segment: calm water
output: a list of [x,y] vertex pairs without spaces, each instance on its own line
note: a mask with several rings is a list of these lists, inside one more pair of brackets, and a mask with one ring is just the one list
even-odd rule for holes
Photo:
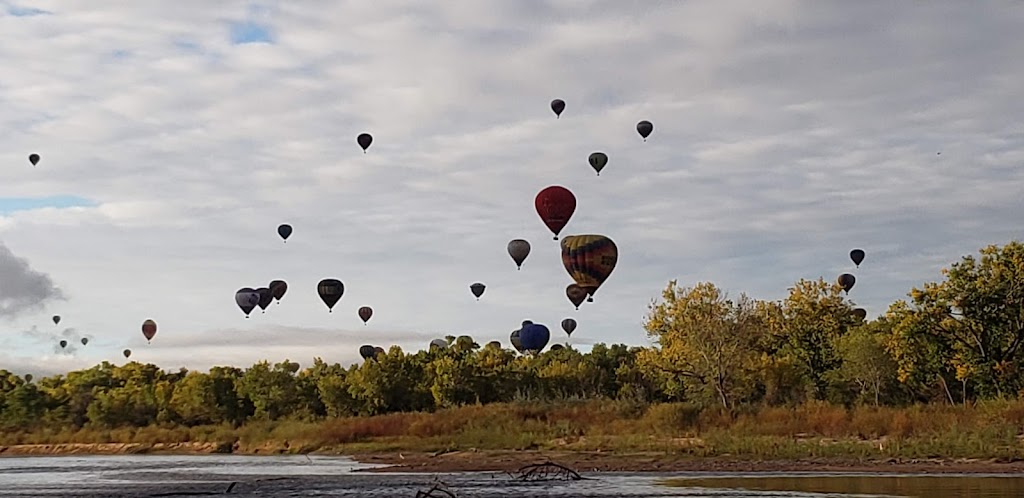
[[355,472],[375,467],[357,463],[344,457],[264,456],[211,455],[207,456],[153,456],[124,455],[118,456],[0,457],[0,496],[83,496],[96,497],[205,496],[224,491],[234,482],[230,496],[415,496],[416,491],[429,489],[435,479],[445,483],[458,497],[508,496],[525,497],[797,497],[878,496],[999,498],[1024,496],[1024,477],[999,475],[971,476],[903,476],[860,474],[726,474],[698,473],[650,474],[626,473],[595,473],[586,475],[590,480],[574,482],[516,483],[503,473],[466,473],[440,474]]

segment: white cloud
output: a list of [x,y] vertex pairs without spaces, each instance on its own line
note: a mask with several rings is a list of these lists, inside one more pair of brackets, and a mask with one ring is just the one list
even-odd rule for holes
[[[75,367],[104,359],[119,360],[123,347],[166,367],[309,358],[321,353],[330,361],[355,361],[360,343],[420,348],[430,337],[471,332],[480,342],[502,339],[526,317],[556,328],[566,315],[581,322],[572,342],[646,342],[640,323],[647,304],[674,277],[684,284],[709,279],[735,292],[776,299],[798,278],[832,277],[853,267],[846,255],[855,246],[868,252],[851,296],[874,314],[953,260],[989,243],[1005,243],[1020,234],[1024,102],[1018,96],[1024,73],[1024,6],[1003,3],[980,6],[955,2],[863,4],[804,1],[579,2],[377,2],[180,2],[89,5],[54,0],[35,3],[51,15],[0,17],[0,57],[10,69],[0,84],[0,198],[75,195],[95,200],[98,206],[20,211],[0,218],[0,240],[50,275],[69,300],[15,321],[23,331],[59,312],[71,326],[96,338],[74,354]],[[617,241],[620,265],[592,302],[575,312],[563,295],[569,281],[550,236],[533,211],[533,195],[552,183],[573,189],[580,204],[565,233],[605,233]],[[246,321],[232,302],[236,288],[261,286],[279,277],[291,286],[281,305]],[[55,365],[52,346],[10,335],[6,365]],[[231,45],[230,24],[251,21],[267,25],[274,43]],[[316,281],[332,277],[344,280],[347,293],[332,315],[315,295]],[[504,249],[509,238],[530,239],[534,250],[519,273]],[[609,165],[597,178],[585,160],[596,149],[609,154]],[[147,346],[138,328],[147,317],[160,323],[157,338]],[[641,118],[654,122],[654,135],[644,144],[633,128]],[[354,313],[361,305],[373,305],[376,314],[365,328]],[[467,286],[478,279],[489,286],[481,302],[475,302]],[[375,136],[367,155],[355,144],[355,136],[366,130]],[[557,121],[547,106],[552,98],[564,98],[568,108]],[[286,245],[275,234],[282,221],[296,228]],[[25,159],[33,151],[43,156],[35,169]]]

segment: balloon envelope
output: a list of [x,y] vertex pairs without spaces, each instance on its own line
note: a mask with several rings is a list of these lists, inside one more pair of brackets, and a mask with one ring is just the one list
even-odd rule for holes
[[473,295],[478,299],[482,296],[486,287],[484,284],[478,282],[470,285],[470,289]]
[[68,342],[65,340],[61,340],[59,343],[59,344],[61,348],[65,348],[67,346]]
[[856,308],[852,310],[852,314],[859,320],[863,320],[867,317],[867,313],[865,309],[861,308]]
[[284,296],[287,291],[288,286],[286,282],[282,280],[275,280],[270,282],[269,288],[273,297],[278,301]]
[[60,323],[59,322],[61,321],[61,317],[58,315],[54,315],[52,318],[53,321],[55,325]]
[[29,155],[29,159],[30,163],[34,166],[39,162],[40,158],[41,157],[37,154],[33,153]]
[[260,298],[260,294],[251,288],[243,288],[236,291],[235,298],[236,303],[247,317],[254,308],[259,304]]
[[636,127],[637,131],[644,139],[646,142],[646,138],[652,133],[653,129],[653,124],[649,121],[644,120],[639,122]]
[[80,342],[84,346],[88,344],[89,340],[88,338],[83,337]]
[[853,249],[850,253],[850,258],[858,268],[861,263],[865,257],[865,251],[858,249]]
[[578,311],[578,306],[585,301],[587,297],[587,291],[577,284],[573,283],[566,287],[566,297],[572,302]]
[[157,331],[157,324],[152,319],[148,319],[143,322],[142,327],[142,332],[148,341],[152,340],[155,335]]
[[616,266],[618,254],[616,244],[609,238],[602,235],[574,235],[565,237],[561,242],[561,255],[563,264],[566,270],[583,290],[592,297],[612,272]]
[[362,320],[364,324],[372,317],[373,311],[369,306],[364,306],[358,309],[358,315]]
[[563,348],[565,347],[560,344],[555,344],[551,346],[549,350],[551,351],[555,351],[565,349]]
[[577,323],[575,319],[571,318],[567,318],[562,320],[561,325],[563,329],[567,334],[571,336],[572,332],[576,329]]
[[565,102],[561,99],[555,99],[551,102],[550,106],[552,110],[556,115],[556,120],[565,109]]
[[599,177],[601,171],[607,164],[608,160],[608,156],[601,152],[594,152],[589,156],[588,161],[593,169],[596,171]]
[[265,313],[265,309],[273,302],[273,295],[270,289],[266,287],[256,289],[256,291],[259,295],[259,300],[257,304]]
[[289,238],[292,233],[293,229],[291,225],[287,224],[282,224],[278,227],[277,231],[280,237],[285,240]]
[[520,338],[521,334],[521,329],[517,329],[512,332],[510,336],[510,341],[512,345],[517,351],[521,352],[523,351],[521,342]]
[[855,284],[856,280],[853,274],[844,273],[838,277],[837,282],[843,289],[847,294]]
[[443,339],[434,339],[428,344],[431,349],[435,348],[444,349],[448,347],[448,342]]
[[33,375],[31,374],[25,374],[25,376],[24,377],[26,382],[31,382],[33,379]]
[[372,143],[373,139],[371,135],[367,133],[361,133],[357,138],[357,142],[364,151],[364,154],[368,148]]
[[369,359],[373,357],[376,352],[375,348],[371,345],[364,345],[359,348],[359,352],[360,356],[364,359]]
[[542,221],[554,235],[554,239],[558,240],[558,235],[572,217],[576,207],[576,198],[572,192],[562,186],[549,186],[538,193],[535,199],[535,208]]
[[538,352],[544,349],[550,338],[550,332],[546,326],[534,323],[527,326],[522,329],[519,337],[521,345],[524,350],[534,351]]
[[319,296],[329,309],[329,311],[332,311],[333,306],[340,300],[344,292],[344,285],[340,280],[334,279],[324,279],[319,282],[317,288]]
[[531,247],[528,241],[521,239],[514,239],[509,242],[507,246],[507,250],[510,256],[517,265],[517,268],[521,268],[521,266],[530,253]]
[[123,351],[123,355],[125,358],[129,358],[131,354],[131,350],[130,349],[126,349]]

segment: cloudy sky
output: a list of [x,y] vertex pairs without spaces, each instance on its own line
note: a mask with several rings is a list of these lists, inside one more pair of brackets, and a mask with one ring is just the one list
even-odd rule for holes
[[[567,315],[579,320],[574,345],[602,342],[648,343],[641,324],[647,305],[672,278],[687,286],[708,279],[735,294],[778,300],[795,280],[853,272],[859,280],[850,297],[874,315],[963,255],[1020,237],[1024,204],[1024,4],[1017,2],[679,1],[478,1],[84,2],[0,1],[0,359],[0,368],[45,373],[122,360],[121,350],[168,368],[250,364],[258,359],[355,362],[360,343],[416,349],[447,333],[503,342],[523,318],[549,324],[554,331]],[[575,192],[579,207],[563,234],[599,233],[617,241],[620,263],[592,302],[575,311],[563,295],[569,281],[554,241],[532,206],[537,191],[557,183]],[[237,288],[262,286],[281,278],[291,287],[281,303],[246,320],[232,299]],[[343,280],[347,291],[332,314],[316,296],[316,283],[325,277]],[[528,238],[534,251],[519,272],[505,250],[510,238]],[[611,157],[599,178],[586,162],[594,150]],[[160,324],[156,339],[147,346],[139,327],[149,317]],[[855,272],[847,254],[854,246],[867,250],[866,262]],[[60,353],[55,342],[85,336],[92,342]],[[634,129],[645,118],[656,127],[646,144]],[[489,286],[478,303],[467,287],[476,280]],[[364,131],[375,141],[365,155],[354,140]],[[553,97],[568,102],[560,120],[548,108]],[[296,227],[286,244],[275,233],[280,222]],[[355,314],[365,304],[376,311],[366,327]],[[43,158],[34,168],[26,157],[32,152]]]

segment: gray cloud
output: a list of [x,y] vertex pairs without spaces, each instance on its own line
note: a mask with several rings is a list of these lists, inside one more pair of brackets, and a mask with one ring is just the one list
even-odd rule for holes
[[63,299],[62,291],[57,288],[49,275],[32,268],[26,259],[15,255],[6,245],[0,242],[0,316],[7,318],[13,318],[25,313],[40,309],[47,301]]
[[[868,252],[851,297],[874,315],[965,253],[1020,237],[1024,176],[1024,102],[1018,93],[1024,70],[1024,6],[1010,3],[914,2],[875,4],[786,0],[669,2],[537,1],[484,6],[472,0],[443,2],[335,3],[270,2],[253,12],[246,2],[180,2],[82,7],[60,2],[42,2],[48,16],[0,17],[0,58],[13,67],[0,86],[0,161],[0,199],[71,194],[97,200],[98,207],[23,211],[0,216],[0,233],[75,297],[60,308],[18,315],[24,330],[58,312],[76,329],[96,331],[95,342],[77,352],[75,361],[122,360],[120,350],[130,346],[135,360],[194,367],[260,359],[358,358],[353,347],[366,342],[416,349],[434,335],[471,333],[479,341],[502,340],[526,317],[556,326],[567,315],[581,322],[572,343],[647,342],[640,323],[647,305],[673,277],[688,286],[701,279],[759,298],[780,298],[794,281],[854,270],[846,254],[855,246]],[[532,197],[552,183],[573,189],[580,204],[565,233],[605,233],[617,241],[621,263],[592,302],[575,312],[563,295],[569,279],[558,259],[557,245],[537,218]],[[232,300],[236,288],[286,279],[291,289],[279,307],[246,321]],[[273,32],[274,44],[231,45],[230,24],[255,20]],[[347,294],[330,315],[315,294],[316,281],[329,276],[344,280]],[[519,273],[504,251],[509,238],[530,239],[534,250]],[[12,356],[34,360],[52,354],[50,344],[12,343]],[[611,157],[599,179],[585,161],[595,149]],[[138,328],[147,317],[160,323],[157,337],[147,345]],[[652,120],[656,131],[645,144],[634,131],[638,120]],[[364,328],[354,313],[362,305],[374,306],[375,318]],[[280,222],[292,223],[296,231],[285,245],[274,232]],[[566,112],[556,121],[547,104],[555,97],[567,100]],[[363,130],[376,136],[367,155],[354,142]],[[489,286],[480,303],[467,290],[478,279]],[[33,150],[44,157],[35,169],[24,158]]]

